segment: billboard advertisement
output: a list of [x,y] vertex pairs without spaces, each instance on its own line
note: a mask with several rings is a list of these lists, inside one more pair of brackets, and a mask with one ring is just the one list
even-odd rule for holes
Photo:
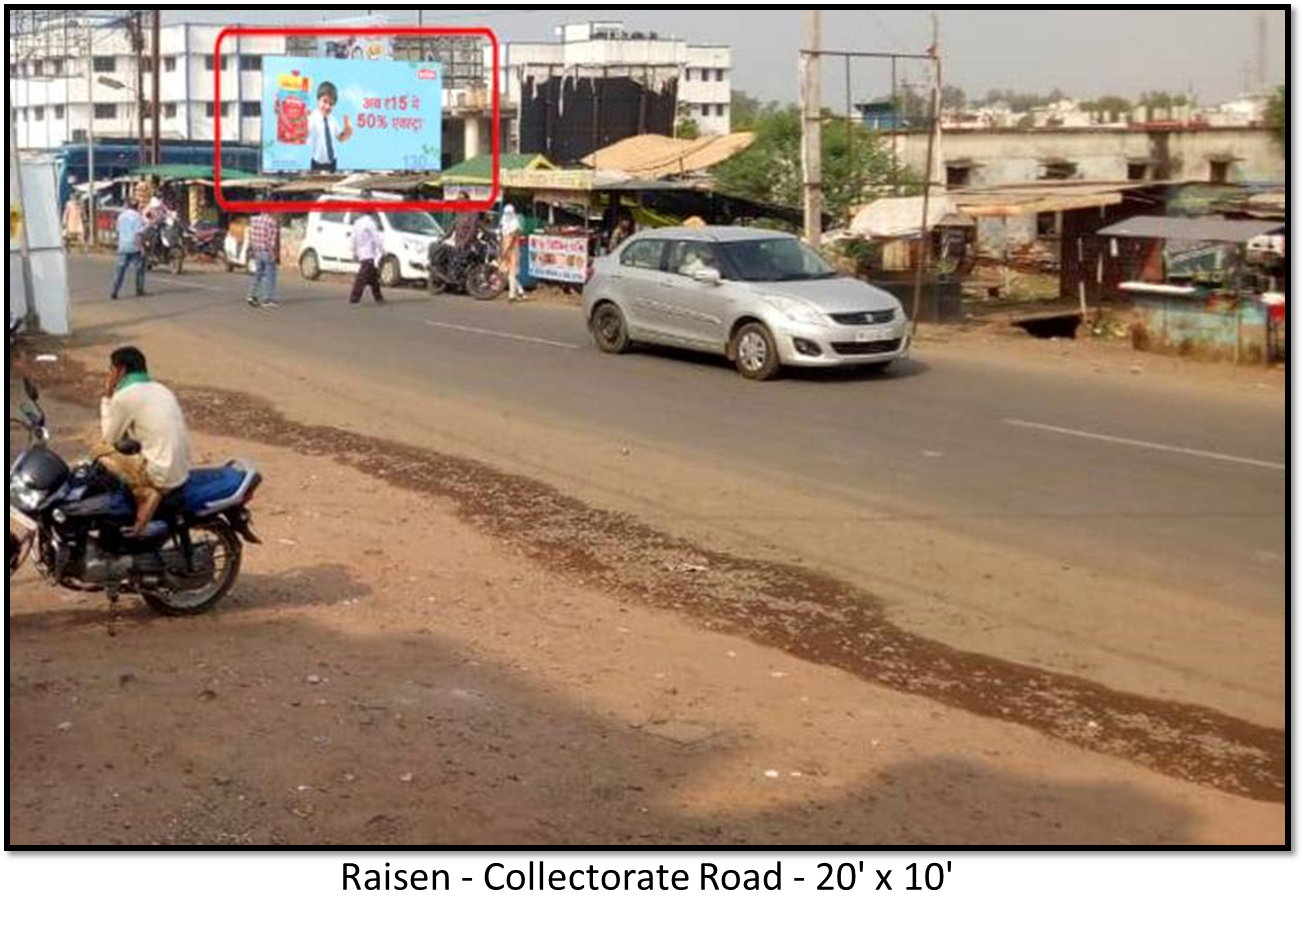
[[345,173],[355,171],[437,171],[441,165],[442,127],[442,73],[439,63],[266,56],[263,60],[263,172],[268,173]]

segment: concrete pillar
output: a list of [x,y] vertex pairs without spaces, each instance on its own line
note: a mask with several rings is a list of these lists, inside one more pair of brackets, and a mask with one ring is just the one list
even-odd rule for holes
[[482,128],[480,119],[473,115],[464,118],[464,154],[466,161],[485,153],[482,146]]

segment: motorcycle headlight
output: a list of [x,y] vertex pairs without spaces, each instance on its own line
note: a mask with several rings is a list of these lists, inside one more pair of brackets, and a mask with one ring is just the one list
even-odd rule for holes
[[765,297],[765,301],[792,322],[800,324],[824,326],[829,323],[828,317],[814,306],[804,301],[784,296],[773,295]]
[[11,477],[9,487],[10,500],[17,508],[26,513],[31,513],[37,511],[46,498],[48,493],[41,490],[30,487],[17,475]]

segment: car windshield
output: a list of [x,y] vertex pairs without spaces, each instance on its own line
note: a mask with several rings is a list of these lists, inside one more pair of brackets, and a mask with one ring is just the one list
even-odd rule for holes
[[839,276],[838,272],[817,253],[799,240],[792,238],[764,238],[754,240],[729,242],[722,244],[738,279],[747,282],[780,282],[827,279]]
[[439,224],[431,214],[423,212],[412,212],[410,213],[394,213],[389,215],[389,222],[393,229],[401,233],[434,237],[442,236],[442,229]]

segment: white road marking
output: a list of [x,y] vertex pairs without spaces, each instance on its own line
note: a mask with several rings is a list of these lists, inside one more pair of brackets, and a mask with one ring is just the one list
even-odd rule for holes
[[497,338],[569,350],[579,350],[579,345],[497,331],[426,320],[426,324],[432,327]]
[[226,293],[235,291],[226,288],[203,285],[204,284],[191,283],[160,276],[152,273],[148,279],[148,284],[158,283],[162,283],[181,288],[200,290],[214,292]]
[[1017,427],[1039,430],[1086,439],[1184,455],[1281,471],[1286,469],[1285,464],[1251,458],[1242,457],[1190,448],[1157,443],[1065,428],[1044,424],[1013,419],[1004,419],[1005,424]]

